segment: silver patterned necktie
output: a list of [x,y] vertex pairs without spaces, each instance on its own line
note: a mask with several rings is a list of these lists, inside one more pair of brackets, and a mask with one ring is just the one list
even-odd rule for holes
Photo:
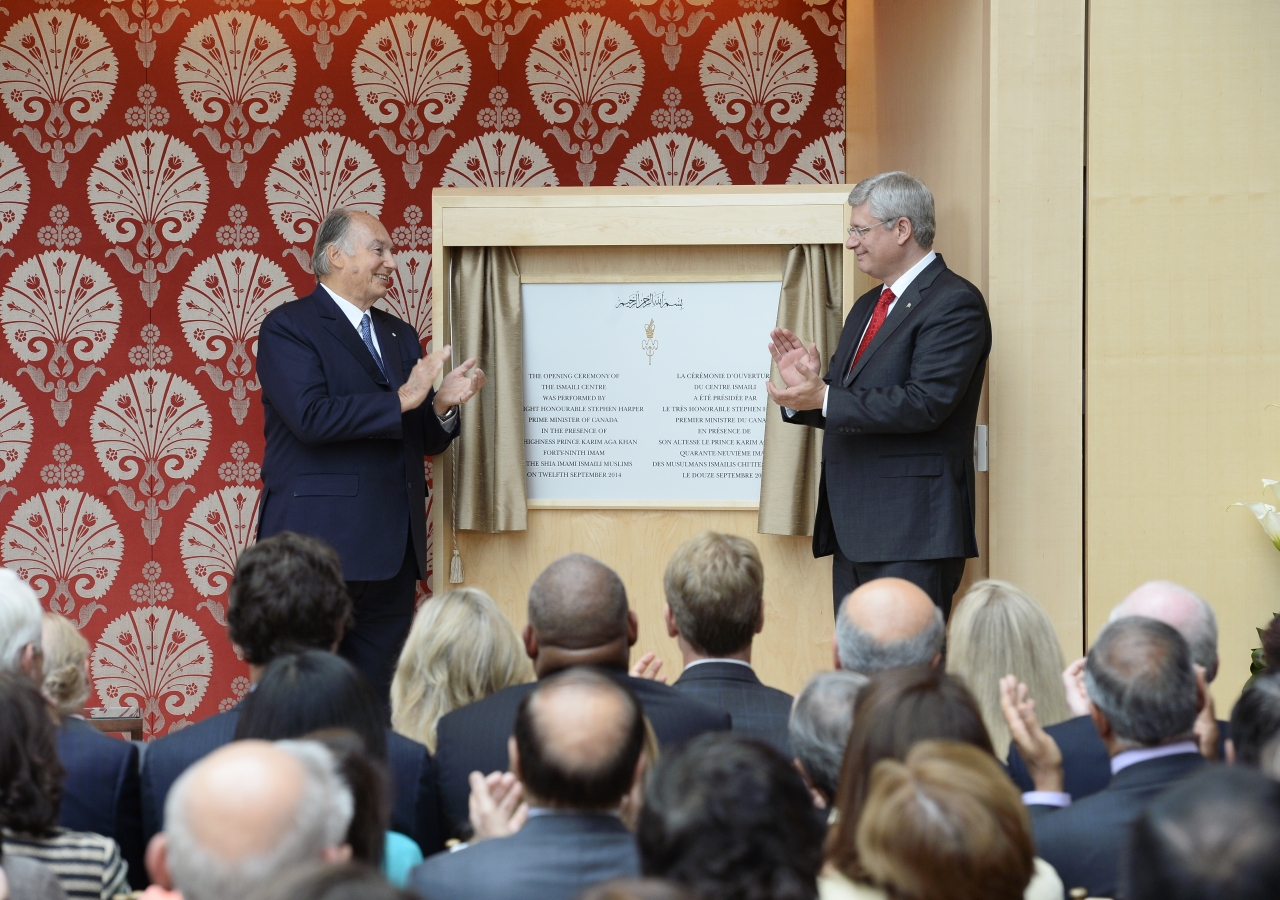
[[371,322],[369,313],[365,312],[362,317],[359,324],[359,331],[363,341],[373,357],[384,377],[384,379],[387,375],[383,361],[372,339],[371,330]]

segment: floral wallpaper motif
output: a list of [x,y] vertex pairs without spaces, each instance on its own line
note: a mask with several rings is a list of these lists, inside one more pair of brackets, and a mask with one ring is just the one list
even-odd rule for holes
[[431,190],[436,187],[841,183],[844,179],[845,25],[841,0],[0,0],[0,223],[0,561],[28,579],[45,607],[70,617],[92,643],[97,706],[140,709],[150,739],[232,706],[248,691],[247,670],[225,637],[227,591],[236,558],[254,539],[261,497],[262,400],[256,372],[258,327],[271,308],[312,291],[311,246],[319,220],[338,204],[380,215],[398,247],[399,270],[384,305],[430,340]]

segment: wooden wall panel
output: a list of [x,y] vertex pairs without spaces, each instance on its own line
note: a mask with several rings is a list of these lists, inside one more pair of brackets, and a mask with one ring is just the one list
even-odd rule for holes
[[1227,0],[1212,4],[1176,0],[1135,0],[1122,4],[1093,4],[1089,28],[1087,500],[1089,634],[1095,635],[1110,609],[1130,588],[1149,578],[1170,578],[1194,588],[1214,604],[1220,620],[1221,673],[1214,690],[1223,715],[1245,679],[1254,630],[1280,608],[1280,558],[1247,510],[1227,508],[1234,500],[1257,500],[1261,477],[1280,477],[1280,412],[1267,406],[1280,401],[1280,304],[1275,300],[1273,235],[1280,212],[1280,57],[1274,46],[1280,27],[1280,6],[1270,0]]

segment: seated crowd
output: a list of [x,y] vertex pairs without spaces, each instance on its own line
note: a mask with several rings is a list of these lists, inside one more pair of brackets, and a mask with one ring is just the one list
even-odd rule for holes
[[706,531],[683,544],[667,563],[662,622],[681,655],[681,673],[669,683],[653,653],[631,662],[640,627],[617,572],[584,554],[557,558],[529,586],[526,623],[519,634],[489,595],[470,587],[423,602],[395,669],[389,704],[337,650],[353,613],[335,552],[311,538],[283,532],[244,551],[230,586],[227,635],[249,668],[251,689],[239,705],[142,746],[102,734],[85,719],[91,681],[89,646],[70,621],[46,612],[15,572],[0,567],[0,898],[109,898],[141,892],[144,900],[487,900],[1064,900],[1068,897],[1196,900],[1280,897],[1280,661],[1280,616],[1264,632],[1265,669],[1250,680],[1225,722],[1217,720],[1209,689],[1218,669],[1216,616],[1206,601],[1173,582],[1143,584],[1117,605],[1087,656],[1067,665],[1046,611],[1013,584],[977,582],[957,604],[950,623],[920,587],[892,577],[867,582],[847,596],[836,615],[832,670],[814,674],[795,698],[762,683],[752,666],[753,639],[766,627],[763,564],[751,541]]

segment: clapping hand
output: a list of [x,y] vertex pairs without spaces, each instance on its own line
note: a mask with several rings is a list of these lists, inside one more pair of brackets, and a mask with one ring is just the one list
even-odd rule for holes
[[1091,714],[1091,707],[1084,683],[1084,671],[1087,660],[1084,656],[1070,664],[1062,673],[1062,678],[1068,706],[1073,715],[1077,717]]
[[1009,674],[999,680],[1001,709],[1010,730],[1012,741],[1018,749],[1037,791],[1062,792],[1064,783],[1062,754],[1055,740],[1042,729],[1035,713],[1035,703],[1026,684],[1020,682],[1015,675]]
[[434,407],[437,415],[443,416],[453,407],[466,403],[480,391],[486,383],[486,376],[478,366],[476,358],[472,357],[449,372],[444,379],[434,398]]
[[633,677],[656,681],[665,684],[667,680],[665,675],[660,674],[664,663],[662,659],[658,657],[655,652],[650,651],[644,654],[631,668],[629,674]]
[[418,408],[426,399],[436,379],[451,355],[451,345],[446,345],[427,356],[420,358],[411,369],[408,377],[398,390],[402,413]]
[[809,349],[789,329],[775,328],[770,335],[769,352],[787,388],[777,389],[770,380],[766,382],[766,388],[771,398],[782,407],[795,410],[821,409],[826,388],[821,376],[821,361],[816,342]]
[[469,819],[474,833],[473,842],[494,838],[510,836],[522,828],[528,817],[528,807],[523,798],[523,787],[513,774],[494,772],[485,777],[478,771],[470,773]]

